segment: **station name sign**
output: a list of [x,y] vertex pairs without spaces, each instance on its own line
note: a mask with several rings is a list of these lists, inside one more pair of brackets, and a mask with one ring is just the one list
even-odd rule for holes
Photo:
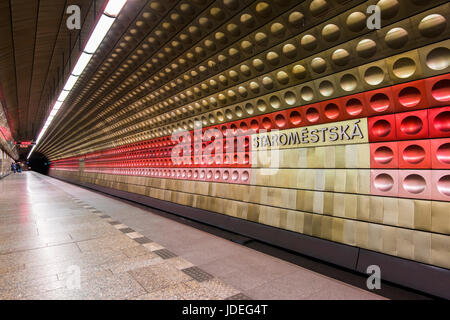
[[274,131],[252,135],[252,150],[282,149],[291,148],[313,147],[317,146],[338,145],[353,144],[368,143],[368,131],[367,118],[359,119],[312,126],[290,129],[279,131]]

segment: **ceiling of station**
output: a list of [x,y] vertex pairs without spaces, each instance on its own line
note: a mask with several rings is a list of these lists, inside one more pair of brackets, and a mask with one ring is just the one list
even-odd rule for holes
[[[253,47],[259,36],[268,38],[268,31],[278,36],[265,43],[261,38],[259,51],[280,42],[298,32],[296,24],[302,24],[302,14],[292,9],[299,5],[297,1],[287,0],[265,1],[243,0],[204,0],[184,1],[170,0],[158,1],[128,1],[115,23],[64,105],[63,110],[38,146],[37,151],[44,153],[51,159],[58,159],[170,134],[173,130],[154,131],[165,125],[192,115],[192,111],[181,112],[178,108],[192,102],[204,97],[208,93],[231,86],[234,82],[231,76],[228,84],[219,83],[215,89],[215,80],[210,81],[211,88],[199,83],[234,65],[233,60],[240,60],[252,55]],[[240,42],[251,36],[256,39],[249,43],[250,48],[240,49]],[[326,15],[332,16],[334,10],[327,10]],[[269,23],[278,17],[281,23]],[[197,111],[204,111],[209,107],[205,105]],[[255,37],[258,29],[264,31]],[[241,50],[246,54],[238,57]],[[178,128],[174,123],[172,130]]]
[[[95,20],[95,16],[102,8],[104,0],[1,0],[0,6],[0,86],[2,101],[13,137],[17,141],[30,141],[36,138],[46,119],[51,104],[64,81],[71,64],[72,57],[79,54],[79,42],[87,38]],[[74,4],[81,8],[81,30],[69,30],[66,25],[66,21],[69,16],[66,12],[66,8]]]

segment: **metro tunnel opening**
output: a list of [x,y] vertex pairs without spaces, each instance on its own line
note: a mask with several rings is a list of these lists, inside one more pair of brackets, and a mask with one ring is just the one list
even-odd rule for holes
[[31,170],[39,173],[44,175],[48,175],[51,162],[49,160],[46,156],[41,153],[35,151],[26,163],[30,169]]

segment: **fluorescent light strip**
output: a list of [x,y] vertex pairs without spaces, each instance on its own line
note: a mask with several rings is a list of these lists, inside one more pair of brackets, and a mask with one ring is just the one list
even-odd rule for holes
[[83,52],[79,58],[72,72],[73,75],[80,76],[90,61],[93,55],[85,52]]
[[107,5],[103,13],[93,31],[85,47],[69,77],[63,89],[60,93],[48,117],[44,126],[41,130],[35,144],[28,155],[27,159],[29,159],[36,147],[48,128],[64,102],[77,82],[80,76],[89,63],[93,55],[100,45],[125,4],[126,4],[127,0],[109,0]]
[[113,0],[109,1],[104,11],[107,15],[115,17],[119,14],[125,4],[127,0]]
[[115,20],[115,18],[107,16],[104,13],[99,20],[99,21],[89,39],[85,48],[85,52],[93,54],[97,49],[101,43]]
[[64,102],[70,92],[71,91],[62,90],[58,98],[57,97],[57,101],[62,102],[60,103]]

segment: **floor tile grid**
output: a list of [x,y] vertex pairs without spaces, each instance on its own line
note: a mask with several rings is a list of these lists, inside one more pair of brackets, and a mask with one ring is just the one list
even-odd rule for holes
[[[205,282],[212,279],[217,286],[230,287],[221,281],[198,267],[192,265],[191,263],[175,254],[162,246],[156,243],[127,226],[118,221],[114,220],[108,215],[68,193],[64,191],[72,201],[73,200],[78,206],[88,210],[102,219],[104,219],[110,224],[136,242],[165,260],[174,258],[178,258],[177,265],[183,267],[178,269],[195,281],[199,283]],[[248,300],[252,299],[234,288],[230,290],[237,291],[228,296],[217,296],[220,298],[226,300]],[[193,299],[199,298],[199,296],[194,296]],[[155,295],[154,293],[150,292],[147,294]],[[44,180],[46,184],[51,184]],[[135,281],[139,282],[135,277]],[[197,289],[194,285],[194,289]]]

